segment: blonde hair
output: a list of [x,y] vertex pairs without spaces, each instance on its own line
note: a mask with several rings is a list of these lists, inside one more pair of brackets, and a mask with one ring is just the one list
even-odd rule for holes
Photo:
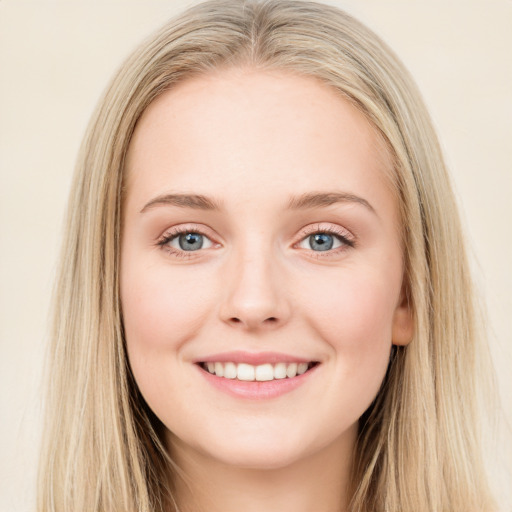
[[166,25],[137,49],[117,73],[95,112],[80,151],[69,202],[65,236],[54,297],[54,315],[51,345],[49,349],[47,414],[40,468],[38,510],[46,512],[93,511],[155,511],[176,508],[167,481],[170,468],[178,474],[162,443],[161,425],[141,398],[130,372],[125,353],[119,291],[119,255],[124,161],[137,120],[154,98],[184,79],[228,67],[241,66],[288,71],[321,80],[354,104],[383,136],[394,158],[393,184],[401,207],[407,292],[415,317],[415,337],[408,347],[397,347],[381,390],[361,421],[354,465],[351,512],[406,511],[491,512],[495,507],[488,487],[479,444],[478,392],[484,388],[476,378],[488,375],[486,346],[476,324],[472,286],[455,202],[436,135],[417,88],[393,52],[370,30],[337,8],[312,2],[288,0],[267,1],[213,0],[192,7]]

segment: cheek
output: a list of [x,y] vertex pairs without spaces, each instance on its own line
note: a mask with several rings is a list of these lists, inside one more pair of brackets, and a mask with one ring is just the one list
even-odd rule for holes
[[391,284],[380,275],[372,272],[353,272],[349,271],[339,275],[339,279],[330,279],[321,291],[316,287],[309,287],[304,290],[304,295],[307,299],[310,320],[315,324],[315,330],[323,334],[324,338],[335,348],[356,349],[361,350],[385,343],[391,343],[391,334],[393,314],[397,300],[397,286]]
[[311,327],[330,348],[335,369],[336,378],[333,382],[333,393],[341,393],[335,390],[337,385],[346,399],[344,403],[345,413],[350,409],[353,417],[359,417],[370,404],[377,394],[387,369],[391,347],[393,314],[398,296],[399,279],[390,281],[385,274],[373,272],[369,269],[361,273],[355,271],[340,275],[340,279],[331,279],[328,286],[320,293],[316,287],[309,288],[304,295],[308,297],[307,317]]
[[[197,333],[208,310],[205,298],[198,290],[199,283],[195,280],[187,279],[184,272],[176,271],[156,265],[140,265],[144,258],[135,256],[134,260],[137,264],[130,265],[130,260],[125,258],[121,270],[121,298],[124,327],[128,357],[133,374],[140,390],[150,407],[156,411],[168,410],[169,406],[167,402],[173,400],[175,389],[172,373],[181,375],[182,365],[179,357],[181,347]],[[180,385],[187,384],[181,379]]]
[[193,333],[199,325],[204,308],[204,298],[197,291],[196,283],[184,278],[182,273],[176,272],[168,275],[160,269],[147,268],[140,271],[134,267],[126,269],[122,278],[121,297],[125,329],[128,343],[140,345],[149,350],[159,350],[174,344],[178,345]]

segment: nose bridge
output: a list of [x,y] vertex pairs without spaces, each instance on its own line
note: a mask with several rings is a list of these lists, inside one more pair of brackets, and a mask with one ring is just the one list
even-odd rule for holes
[[232,324],[240,324],[249,329],[255,329],[272,325],[283,324],[287,319],[290,312],[284,274],[281,267],[279,259],[268,235],[251,233],[238,243],[234,244],[232,253],[227,264],[226,294],[224,298],[221,310],[221,315],[223,320]]

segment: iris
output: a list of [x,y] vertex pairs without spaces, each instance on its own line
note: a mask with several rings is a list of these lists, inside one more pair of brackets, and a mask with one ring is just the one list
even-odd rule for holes
[[202,248],[203,244],[203,235],[196,233],[187,233],[179,236],[179,245],[182,250],[189,251],[193,251]]
[[333,236],[328,234],[322,233],[317,233],[309,237],[309,241],[311,246],[313,250],[325,251],[331,249],[333,245]]

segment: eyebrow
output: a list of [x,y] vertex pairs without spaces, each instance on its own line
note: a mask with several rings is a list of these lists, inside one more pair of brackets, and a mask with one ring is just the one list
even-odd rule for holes
[[324,207],[340,203],[354,203],[362,205],[375,214],[375,211],[373,207],[366,199],[350,193],[340,192],[315,192],[311,193],[306,193],[299,196],[290,198],[288,205],[288,208],[292,210],[297,210]]
[[[291,210],[302,210],[307,209],[320,208],[340,203],[354,203],[362,205],[375,214],[375,210],[369,202],[363,198],[350,193],[340,192],[312,192],[296,196],[290,197],[287,207]],[[182,208],[186,208],[202,210],[219,211],[223,209],[221,202],[213,198],[197,194],[164,194],[149,201],[142,209],[140,213],[142,213],[157,206],[174,206]]]
[[142,213],[157,206],[175,206],[183,208],[187,208],[203,210],[211,210],[218,211],[223,209],[220,202],[212,198],[203,195],[193,194],[164,194],[153,199],[146,204],[142,209],[140,213]]

